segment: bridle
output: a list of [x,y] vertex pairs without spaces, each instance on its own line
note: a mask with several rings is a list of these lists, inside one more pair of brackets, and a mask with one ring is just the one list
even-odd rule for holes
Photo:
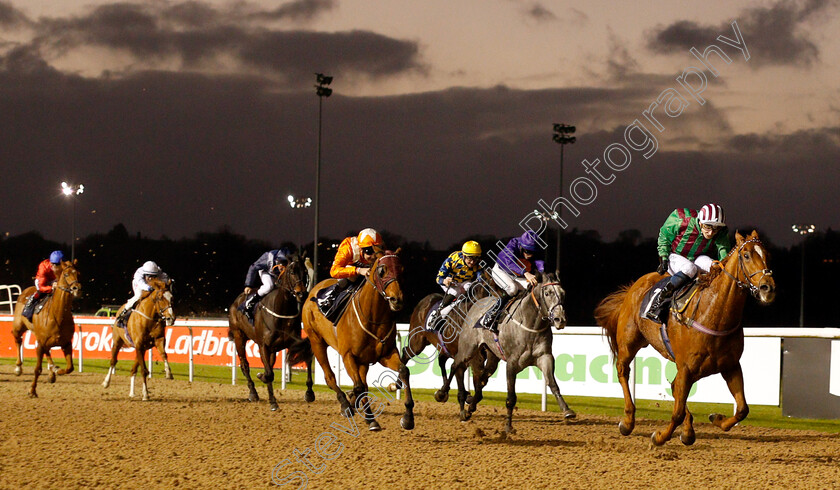
[[[548,286],[556,286],[561,287],[560,282],[551,282],[537,285],[536,287],[532,288],[530,295],[541,314],[544,310],[545,312],[541,318],[541,322],[547,320],[553,324],[554,320],[561,318],[561,317],[558,311],[562,312],[563,308],[562,303],[562,298],[557,297],[557,303],[549,309],[536,298],[536,292],[538,289],[542,289]],[[553,289],[550,291],[556,296],[558,296],[555,290]]]
[[[81,283],[76,279],[71,282],[65,277],[71,270],[75,271],[75,267],[69,266],[62,270],[61,277],[60,275],[59,281],[56,285],[57,288],[63,291],[74,295],[81,287],[73,287],[76,285]],[[67,286],[63,286],[61,283],[62,280]]]
[[[373,272],[373,279],[371,279],[369,273],[365,278],[381,296],[389,302],[396,299],[387,295],[386,288],[392,283],[398,280],[399,270],[399,260],[398,256],[394,254],[380,256],[377,261],[377,266]],[[384,266],[388,266],[388,275],[381,278],[378,272]]]
[[[746,269],[741,252],[745,245],[755,242],[760,245],[763,245],[758,238],[752,238],[744,241],[736,250],[735,248],[726,256],[727,260],[733,253],[737,253],[738,259],[738,265],[739,271],[736,277],[728,272],[721,261],[715,261],[714,265],[719,266],[726,275],[736,282],[736,285],[742,289],[748,290],[752,296],[757,298],[760,290],[760,288],[754,284],[752,280],[753,276],[760,274],[759,282],[766,277],[771,277],[773,273],[771,269],[761,269],[749,274]],[[740,278],[742,274],[744,278],[743,282]]]
[[[171,300],[165,297],[165,291],[161,290],[155,290],[152,301],[154,309],[156,310],[158,316],[170,326],[174,324],[174,313],[172,310]],[[153,321],[155,319],[146,315],[138,309],[135,308],[134,313],[135,313],[149,320]],[[159,304],[162,299],[167,299],[167,304],[162,307]],[[170,313],[168,317],[166,313]]]
[[[288,294],[297,298],[298,296],[295,289],[298,285],[304,284],[303,288],[305,293],[306,287],[302,274],[298,272],[301,268],[299,262],[295,261],[291,261],[289,266],[275,266],[279,271],[277,282],[279,283],[279,287]],[[288,271],[293,270],[292,273]],[[291,277],[293,279],[287,279]]]

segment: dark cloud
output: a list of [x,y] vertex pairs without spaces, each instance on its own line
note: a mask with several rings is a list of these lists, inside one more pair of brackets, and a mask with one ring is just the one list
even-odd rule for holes
[[[420,60],[419,48],[417,42],[395,39],[368,31],[322,32],[299,30],[278,30],[254,24],[254,10],[235,5],[224,12],[206,3],[192,1],[178,4],[154,4],[123,3],[99,6],[83,16],[41,19],[34,44],[57,56],[79,47],[94,46],[126,51],[144,63],[144,68],[154,68],[163,62],[174,58],[190,69],[235,72],[250,68],[288,81],[299,86],[309,79],[313,71],[328,71],[334,75],[358,75],[376,78],[426,69]],[[285,4],[271,14],[277,17],[282,9],[288,17],[312,15],[334,5],[328,1],[303,1]],[[233,59],[237,66],[224,66]]]
[[15,28],[29,24],[29,20],[23,13],[7,2],[0,1],[0,26],[7,28]]
[[557,20],[557,16],[551,11],[546,8],[542,5],[538,3],[535,3],[529,7],[528,12],[529,16],[534,19],[540,21],[552,21]]
[[[839,2],[832,0],[810,0],[797,2],[782,0],[768,7],[745,8],[735,19],[751,55],[749,66],[757,67],[771,65],[809,66],[819,60],[819,49],[808,34],[809,23],[822,16],[834,14]],[[734,40],[734,33],[729,21],[714,25],[701,25],[695,22],[683,20],[667,26],[657,28],[647,35],[647,45],[652,51],[665,54],[687,52],[692,46],[702,51],[708,45],[714,43],[720,34]]]
[[323,12],[331,10],[338,4],[335,0],[295,0],[297,1],[288,2],[273,10],[260,12],[253,14],[254,17],[272,20],[281,19],[302,20],[312,20]]

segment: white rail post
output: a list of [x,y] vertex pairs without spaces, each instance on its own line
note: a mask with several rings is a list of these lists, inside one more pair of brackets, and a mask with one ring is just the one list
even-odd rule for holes
[[82,325],[78,323],[79,339],[79,357],[78,362],[79,360],[79,372],[82,373],[83,371],[83,360],[84,340],[82,330]]
[[236,369],[237,365],[236,350],[234,349],[232,355],[231,353],[232,364],[231,362],[232,368],[232,373],[231,371],[232,381],[232,385],[236,385]]
[[152,354],[153,356],[153,348],[148,349],[148,374],[147,378],[151,379],[152,377],[153,359]]
[[547,408],[547,379],[545,375],[545,373],[543,373],[544,380],[542,392],[541,397],[541,411],[545,412]]
[[190,342],[189,340],[189,382],[192,383],[194,379],[194,369],[193,346],[193,334],[192,327],[188,326]]
[[281,360],[282,364],[281,373],[282,378],[281,385],[281,390],[286,390],[286,385],[287,379],[286,381],[287,367],[287,353],[288,349],[284,349],[281,354]]
[[635,390],[636,386],[637,364],[635,356],[632,363],[631,373],[629,377],[629,386],[632,400],[635,404],[636,400],[636,395]]

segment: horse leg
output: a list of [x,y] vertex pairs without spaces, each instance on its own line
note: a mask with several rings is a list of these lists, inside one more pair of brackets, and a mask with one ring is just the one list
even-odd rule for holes
[[471,397],[467,397],[467,401],[469,405],[468,412],[470,415],[476,411],[477,405],[483,398],[483,387],[486,383],[489,377],[485,370],[484,364],[481,359],[474,356],[470,363],[472,370],[474,392]]
[[438,362],[441,372],[443,383],[441,388],[435,392],[434,397],[437,402],[444,403],[449,400],[450,383],[448,382],[449,378],[447,374],[446,365],[446,361],[450,358],[442,353],[438,353]]
[[38,397],[36,389],[37,387],[37,382],[42,370],[43,357],[45,349],[44,349],[39,342],[36,347],[36,364],[34,370],[34,377],[33,382],[30,389],[29,396],[32,398],[36,398]]
[[165,375],[165,379],[173,380],[174,379],[165,349],[165,337],[161,336],[163,337],[158,337],[155,341],[155,345],[163,360],[164,364]]
[[17,360],[15,364],[15,369],[14,371],[16,376],[20,376],[22,373],[22,365],[23,361],[22,354],[22,336],[26,329],[21,323],[20,329],[16,327],[18,326],[13,327],[12,332],[16,348],[16,354]]
[[560,392],[554,373],[555,367],[555,360],[552,354],[545,354],[537,359],[537,365],[542,372],[545,380],[546,380],[549,387],[556,400],[565,420],[576,418],[576,413],[568,406]]
[[137,349],[138,357],[139,364],[141,368],[142,382],[142,401],[149,401],[149,393],[147,385],[147,381],[149,373],[147,364],[144,360],[146,350],[140,353],[140,349]]
[[356,410],[364,414],[364,419],[368,422],[370,431],[377,431],[381,430],[381,426],[375,419],[378,414],[374,415],[371,409],[372,398],[368,390],[365,378],[368,370],[368,365],[358,363],[352,353],[347,352],[343,357],[345,368],[353,382],[353,389],[352,391]]
[[240,363],[240,369],[246,381],[249,391],[248,402],[258,402],[259,398],[255,385],[250,375],[250,366],[247,357],[246,344],[247,340],[239,330],[233,330],[233,338],[234,344]]
[[307,367],[307,379],[306,384],[307,388],[304,398],[306,402],[310,403],[315,401],[315,395],[313,389],[312,390],[313,384],[312,374],[313,368],[313,359],[311,359],[306,363]]
[[129,397],[133,398],[136,396],[135,391],[136,374],[139,366],[145,364],[143,357],[143,353],[139,348],[135,348],[135,361],[130,372],[130,386]]
[[634,350],[632,353],[622,346],[620,346],[615,362],[619,382],[622,388],[624,399],[624,417],[618,424],[621,435],[626,436],[630,435],[634,429],[635,425],[635,412],[636,408],[629,387],[629,378],[631,374],[631,370],[630,365],[638,349]]
[[507,416],[505,431],[506,433],[511,434],[516,433],[512,426],[512,416],[516,404],[517,398],[515,390],[516,376],[521,369],[517,369],[512,362],[508,361],[506,373],[507,381],[507,396],[506,400]]
[[389,357],[379,361],[383,366],[394,371],[398,372],[402,387],[405,391],[406,395],[405,405],[405,411],[403,416],[400,421],[401,427],[406,430],[412,430],[414,427],[414,416],[413,414],[414,402],[409,383],[409,370],[400,359],[395,350]]
[[273,367],[276,360],[276,352],[274,352],[267,346],[262,346],[261,351],[266,351],[266,360],[267,364],[264,364],[265,368],[265,375],[260,378],[265,382],[268,394],[269,402],[271,411],[277,411],[279,407],[276,400],[273,389],[273,382],[274,376]]
[[[314,355],[323,370],[326,384],[336,393],[336,397],[341,406],[341,414],[349,418],[356,412],[349,402],[345,394],[337,384],[335,376],[330,365],[326,350],[327,346],[323,339],[317,336],[314,333],[309,335],[310,343]],[[308,373],[308,382],[307,380],[308,391],[311,391],[311,369]]]
[[[678,371],[672,384],[672,394],[674,398],[674,407],[670,422],[663,432],[655,431],[651,437],[652,443],[657,446],[661,445],[670,440],[676,428],[682,424],[686,416],[686,402],[690,388],[693,383],[689,380],[688,369],[678,366]],[[694,442],[693,440],[689,441],[685,440],[683,444],[689,444]]]
[[725,381],[736,402],[736,409],[735,413],[731,418],[721,414],[712,414],[708,417],[712,423],[726,432],[735,425],[747,417],[749,410],[745,397],[744,390],[743,376],[740,363],[731,370],[721,373]]
[[56,379],[56,374],[57,368],[51,356],[50,349],[46,349],[44,355],[47,361],[47,370],[49,374],[49,383],[55,383]]
[[59,369],[57,372],[58,375],[63,375],[72,373],[74,371],[74,367],[72,355],[72,342],[69,342],[60,347],[65,357],[66,364],[65,368]]
[[466,372],[466,367],[464,363],[453,364],[450,370],[450,378],[455,377],[458,389],[458,394],[457,399],[460,407],[459,416],[461,421],[464,422],[468,421],[471,417],[471,412],[464,407],[470,394],[466,388],[464,379]]
[[102,384],[104,388],[108,388],[112,377],[115,372],[115,366],[117,361],[118,353],[124,344],[123,338],[115,333],[113,337],[113,341],[111,353],[110,364],[108,371],[106,375],[105,379]]

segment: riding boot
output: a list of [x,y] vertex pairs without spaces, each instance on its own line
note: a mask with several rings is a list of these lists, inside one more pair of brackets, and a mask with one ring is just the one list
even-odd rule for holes
[[244,303],[243,312],[250,322],[254,322],[254,313],[255,307],[262,297],[258,293],[254,293],[246,299]]
[[34,308],[35,305],[40,296],[37,291],[28,298],[26,303],[21,313],[21,314],[31,322],[32,320]]
[[349,287],[350,283],[350,280],[346,278],[341,278],[332,287],[326,290],[323,297],[317,300],[318,308],[323,312],[329,312],[334,301],[338,298],[339,294]]
[[509,301],[510,297],[508,294],[504,293],[499,297],[497,298],[496,302],[482,317],[479,322],[482,327],[489,330],[494,334],[498,334],[497,321],[503,309],[505,304]]
[[443,323],[443,319],[442,310],[448,306],[455,299],[454,295],[446,294],[440,303],[437,308],[430,312],[428,322],[429,329],[433,331],[439,331]]
[[127,324],[129,318],[134,307],[128,308],[127,306],[119,315],[117,319],[117,324],[124,328]]
[[676,290],[691,279],[682,272],[678,272],[670,278],[663,288],[656,292],[650,303],[647,311],[645,317],[653,321],[660,322],[660,316],[664,307],[670,300]]

